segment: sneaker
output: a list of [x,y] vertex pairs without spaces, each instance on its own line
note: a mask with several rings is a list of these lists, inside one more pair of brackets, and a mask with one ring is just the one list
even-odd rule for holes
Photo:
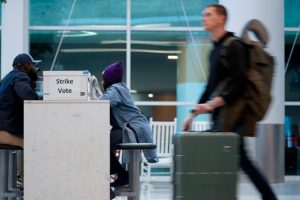
[[23,188],[23,178],[21,176],[17,176],[17,183],[16,184],[17,188],[20,188],[18,189],[23,190],[24,186]]
[[129,184],[129,176],[127,171],[126,173],[120,174],[118,176],[115,181],[111,183],[111,187],[116,187],[123,186]]
[[111,200],[115,198],[116,198],[116,194],[110,187],[110,198]]
[[159,161],[157,157],[154,157],[148,160],[146,160],[150,163],[157,163]]

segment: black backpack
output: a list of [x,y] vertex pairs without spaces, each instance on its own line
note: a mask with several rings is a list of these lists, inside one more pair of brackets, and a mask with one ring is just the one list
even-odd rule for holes
[[[238,40],[242,43],[245,48],[247,55],[248,62],[245,73],[248,80],[247,88],[245,94],[246,103],[249,108],[255,116],[257,120],[261,120],[265,115],[271,102],[271,88],[274,69],[274,59],[269,53],[264,50],[268,41],[268,35],[265,27],[259,20],[253,19],[248,22],[244,29],[240,38],[234,37],[230,37],[225,40],[222,44],[223,48],[221,51],[221,61],[225,67],[229,65],[228,64],[226,58],[226,49],[233,41]],[[249,38],[248,32],[253,32],[259,41],[254,41]]]

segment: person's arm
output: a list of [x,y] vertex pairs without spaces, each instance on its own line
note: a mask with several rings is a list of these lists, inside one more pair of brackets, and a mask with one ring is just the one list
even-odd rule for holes
[[205,103],[209,98],[210,93],[207,85],[203,93],[198,101],[198,104]]
[[197,104],[194,108],[190,114],[186,119],[183,124],[183,129],[184,131],[188,131],[189,130],[193,120],[193,118],[200,114],[207,113],[213,111],[215,108],[220,107],[225,105],[225,102],[223,98],[221,97],[214,97],[211,101],[207,101],[206,103]]
[[221,93],[220,95],[226,103],[230,103],[232,102],[240,96],[242,95],[246,88],[247,80],[245,72],[246,68],[247,60],[245,47],[238,41],[233,41],[231,45],[228,46],[228,51],[226,54],[226,60],[228,64],[229,70],[229,80],[226,87],[225,88]]
[[18,97],[23,100],[37,100],[38,98],[37,94],[32,85],[31,78],[30,80],[29,76],[24,73],[19,73],[14,79],[14,89]]
[[105,90],[107,91],[104,91],[103,95],[98,98],[101,100],[110,100],[110,107],[114,107],[118,105],[118,104],[121,100],[120,101],[120,96],[117,90],[118,89],[112,86],[109,87]]

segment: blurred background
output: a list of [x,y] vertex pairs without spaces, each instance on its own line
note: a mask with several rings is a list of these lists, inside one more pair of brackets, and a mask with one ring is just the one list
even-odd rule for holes
[[[124,76],[124,80],[131,90],[136,102],[146,117],[159,121],[173,121],[179,113],[186,114],[200,96],[201,90],[205,85],[207,73],[207,58],[211,45],[208,35],[203,29],[201,22],[201,12],[206,4],[219,2],[215,0],[153,0],[149,1],[141,0],[134,0],[128,5],[126,0],[50,0],[29,0],[29,28],[30,54],[36,59],[41,59],[40,71],[55,70],[88,70],[97,77],[100,83],[100,75],[104,67],[118,60],[124,61],[126,72]],[[297,153],[297,148],[300,144],[300,135],[298,127],[300,126],[300,40],[299,34],[300,11],[300,0],[285,0],[285,84],[285,107],[286,169],[286,174],[300,174],[300,157]],[[185,90],[186,84],[195,89]]]

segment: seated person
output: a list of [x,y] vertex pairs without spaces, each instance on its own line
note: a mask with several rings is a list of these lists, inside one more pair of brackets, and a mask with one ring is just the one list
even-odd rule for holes
[[[111,174],[117,174],[117,179],[110,186],[115,187],[123,185],[128,184],[128,173],[123,168],[113,153],[114,145],[123,141],[122,133],[125,127],[129,128],[135,135],[138,142],[152,143],[152,133],[148,121],[135,104],[130,92],[125,83],[122,82],[123,75],[123,71],[122,62],[117,62],[108,66],[103,70],[102,75],[102,84],[104,91],[103,95],[99,97],[102,100],[110,100],[110,109],[111,117],[110,122],[112,127],[110,135],[111,145]],[[155,149],[151,150],[144,150],[143,152],[145,157],[148,161],[153,163],[158,161]]]
[[23,53],[18,55],[14,58],[13,65],[13,70],[8,73],[0,83],[0,144],[6,144],[18,146],[23,148],[23,114],[23,104],[24,100],[34,100],[39,99],[35,91],[35,83],[37,79],[37,71],[35,67],[36,63],[41,62],[39,61],[33,60],[31,56]]
[[[13,61],[13,70],[8,73],[0,83],[0,144],[5,144],[17,146],[23,148],[23,143],[24,127],[23,129],[24,113],[23,109],[24,107],[24,100],[37,100],[38,98],[37,94],[35,91],[35,84],[38,78],[37,73],[35,66],[39,61],[34,60],[30,55],[22,53],[16,56]],[[23,153],[18,151],[17,156],[17,187],[23,189]]]

